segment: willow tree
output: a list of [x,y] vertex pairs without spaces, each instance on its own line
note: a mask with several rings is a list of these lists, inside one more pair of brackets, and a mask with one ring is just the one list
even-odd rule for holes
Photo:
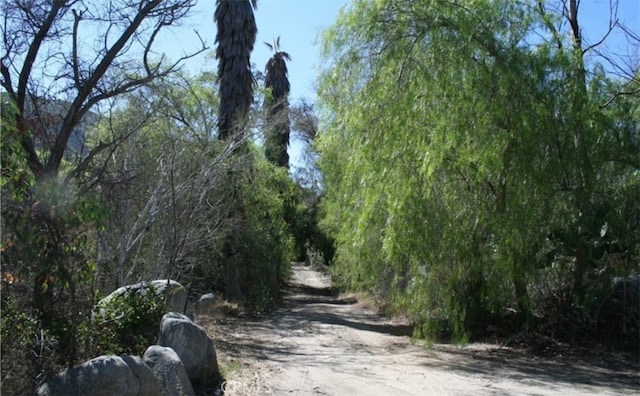
[[264,101],[264,107],[266,114],[266,123],[267,129],[266,133],[265,150],[266,158],[270,161],[278,166],[288,168],[289,164],[288,148],[290,135],[289,106],[288,96],[290,90],[290,86],[286,61],[291,61],[290,55],[287,52],[281,51],[279,45],[280,41],[279,36],[273,44],[265,43],[274,53],[267,63],[265,70],[265,87],[268,91]]
[[[531,300],[552,287],[547,281],[561,279],[571,286],[567,295],[583,293],[583,297],[567,302],[577,310],[583,309],[585,276],[598,265],[594,257],[588,256],[584,267],[574,265],[579,248],[601,243],[604,226],[616,223],[614,212],[599,210],[609,198],[597,181],[614,177],[605,170],[632,147],[602,136],[634,133],[617,127],[608,110],[602,110],[609,82],[596,68],[588,82],[580,72],[586,69],[580,45],[571,45],[574,30],[556,30],[565,15],[547,10],[541,2],[484,1],[444,2],[385,1],[358,1],[341,13],[336,24],[324,33],[324,51],[330,66],[322,73],[320,93],[326,123],[319,144],[327,198],[325,225],[337,236],[336,280],[345,287],[367,289],[413,316],[419,330],[449,332],[461,338],[482,328],[491,319],[510,311],[525,319],[542,305],[533,307]],[[627,178],[618,198],[622,199],[639,183],[633,165],[621,166]],[[548,236],[559,230],[566,236],[562,242],[552,242]],[[624,236],[628,226],[606,232]]]
[[214,18],[217,25],[216,44],[217,42],[216,55],[218,62],[219,95],[220,101],[218,116],[218,138],[224,140],[237,134],[244,129],[244,124],[253,100],[254,77],[251,71],[250,55],[253,50],[257,33],[257,28],[253,12],[258,0],[217,0]]

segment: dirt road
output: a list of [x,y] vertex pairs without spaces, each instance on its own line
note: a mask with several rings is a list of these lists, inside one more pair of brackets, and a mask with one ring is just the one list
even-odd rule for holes
[[217,323],[204,323],[214,338],[220,361],[232,371],[227,374],[226,395],[475,395],[605,395],[640,394],[640,376],[637,365],[606,356],[581,361],[574,358],[557,356],[552,359],[535,358],[518,351],[496,345],[474,344],[464,347],[437,344],[427,348],[412,343],[407,325],[383,319],[373,311],[364,308],[353,298],[331,296],[330,277],[304,266],[295,266],[290,291],[282,308],[266,319],[256,320],[233,318]]

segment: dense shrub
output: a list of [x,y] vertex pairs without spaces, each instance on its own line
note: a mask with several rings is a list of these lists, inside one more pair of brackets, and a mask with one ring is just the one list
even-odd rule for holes
[[[0,330],[2,358],[0,362],[0,387],[2,394],[13,395],[29,395],[47,376],[64,367],[58,363],[58,346],[56,340],[47,330],[43,329],[41,323],[34,317],[30,315],[15,302],[8,299],[3,294],[2,315],[0,322]],[[3,293],[7,292],[3,286]]]
[[93,344],[94,355],[115,354],[123,354],[142,355],[148,346],[155,344],[161,319],[167,311],[162,297],[158,295],[153,287],[146,287],[134,292],[127,292],[115,297],[103,304],[99,304],[95,313],[93,324],[86,328],[86,336]]
[[280,293],[280,285],[288,278],[291,262],[294,258],[294,239],[284,217],[285,198],[294,187],[284,168],[276,167],[256,154],[251,167],[241,173],[238,186],[239,198],[242,216],[238,218],[238,223],[234,229],[233,238],[237,254],[233,257],[235,265],[239,266],[241,283],[245,305],[250,313],[259,314],[271,310],[279,299]]

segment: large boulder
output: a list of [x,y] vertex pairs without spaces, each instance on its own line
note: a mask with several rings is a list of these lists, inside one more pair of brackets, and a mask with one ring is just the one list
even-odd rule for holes
[[184,310],[187,297],[187,291],[180,283],[174,280],[169,280],[163,279],[161,280],[155,280],[148,282],[142,282],[135,284],[124,286],[117,289],[99,302],[99,307],[107,307],[111,301],[129,293],[144,293],[151,287],[160,298],[166,299],[166,305],[169,311],[180,312]]
[[54,377],[37,389],[37,396],[82,396],[86,395],[101,396],[136,396],[157,395],[161,394],[161,383],[154,375],[153,371],[144,362],[141,357],[135,356],[101,356],[90,360],[80,365],[64,371]]
[[143,358],[144,362],[152,369],[156,377],[161,381],[163,390],[162,396],[195,396],[195,393],[184,366],[178,355],[172,348],[155,345],[151,345],[145,352]]
[[171,348],[177,353],[185,368],[188,376],[195,390],[210,389],[217,386],[221,380],[217,362],[216,354],[212,340],[201,327],[196,325],[187,316],[173,312],[167,314],[162,318],[157,345],[163,346]]

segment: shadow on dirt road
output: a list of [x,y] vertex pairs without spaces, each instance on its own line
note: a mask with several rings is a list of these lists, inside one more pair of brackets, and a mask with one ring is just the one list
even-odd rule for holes
[[290,288],[281,308],[268,317],[258,320],[232,318],[216,323],[203,318],[199,320],[213,337],[222,364],[239,367],[227,376],[226,395],[475,395],[603,395],[640,394],[640,377],[637,362],[630,362],[614,355],[590,356],[586,360],[579,356],[559,356],[552,359],[528,356],[524,352],[496,345],[474,344],[463,347],[439,344],[426,348],[413,343],[410,337],[412,328],[406,323],[390,320],[362,307],[355,298],[335,296],[328,276],[305,266],[294,266]]

